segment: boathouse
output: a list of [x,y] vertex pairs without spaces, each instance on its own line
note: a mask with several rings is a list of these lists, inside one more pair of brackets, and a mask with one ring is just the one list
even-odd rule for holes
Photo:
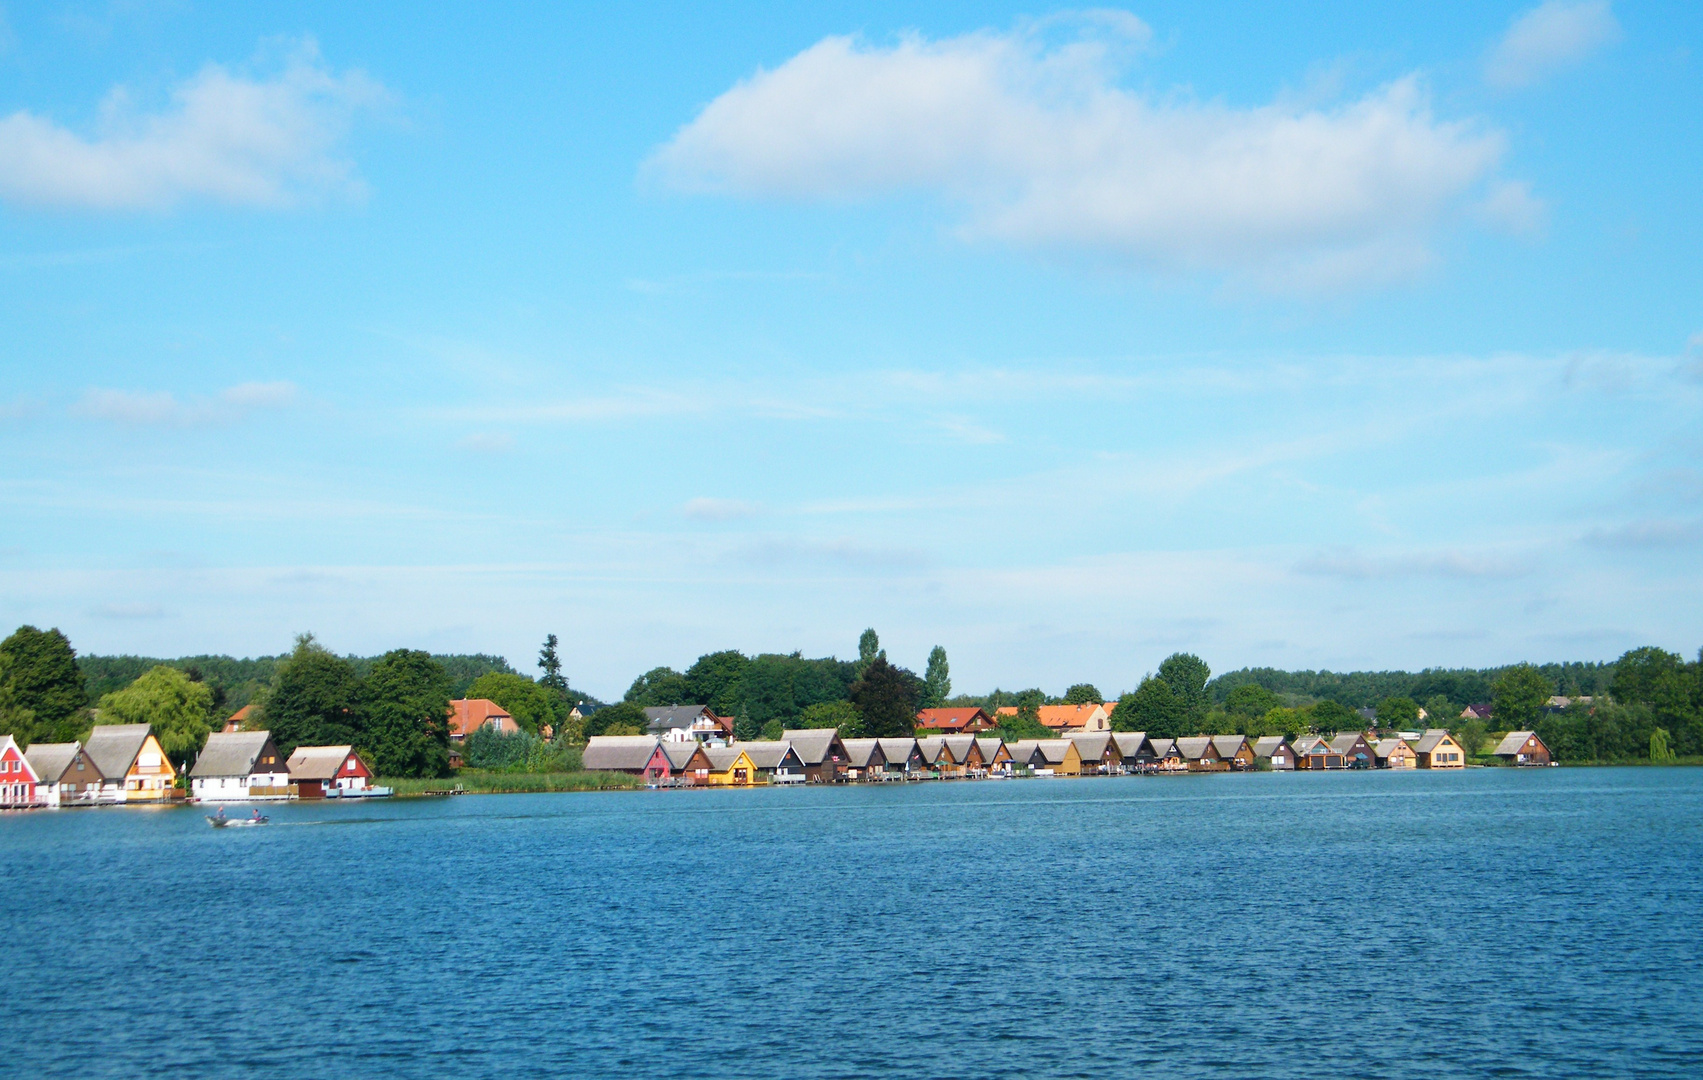
[[43,795],[38,791],[40,778],[13,736],[0,734],[0,809],[20,809],[44,805]]
[[24,754],[39,779],[37,794],[47,806],[91,805],[99,800],[102,786],[101,774],[80,743],[75,741],[68,743],[33,743]]
[[1000,737],[979,737],[975,740],[977,753],[981,760],[983,768],[989,772],[1009,776],[1011,772],[1011,755]]
[[788,741],[761,741],[743,741],[737,744],[746,754],[764,781],[771,784],[801,784],[806,782],[805,766]]
[[178,774],[147,724],[96,725],[84,745],[85,751],[101,773],[102,785],[100,796],[102,801],[131,802],[154,802],[170,800]]
[[219,802],[289,798],[292,794],[287,766],[267,730],[244,730],[235,732],[219,732],[211,734],[189,772],[192,796],[198,801]]
[[1098,731],[1073,734],[1066,737],[1076,746],[1080,760],[1082,772],[1089,774],[1110,775],[1122,772],[1123,756],[1110,731]]
[[1494,751],[1495,755],[1508,764],[1520,766],[1546,766],[1552,763],[1552,757],[1547,747],[1533,731],[1515,731],[1505,736]]
[[880,740],[873,738],[854,738],[844,740],[847,756],[846,778],[856,780],[869,780],[881,778],[884,771],[884,758],[879,744]]
[[1378,767],[1389,769],[1413,769],[1417,767],[1417,756],[1411,746],[1404,740],[1398,737],[1392,737],[1379,741],[1374,747]]
[[1253,748],[1244,735],[1220,735],[1213,737],[1213,746],[1229,768],[1236,771],[1244,771],[1254,766],[1256,758]]
[[1342,754],[1333,748],[1332,744],[1321,736],[1309,735],[1297,740],[1294,747],[1297,758],[1297,767],[1306,770],[1325,770],[1346,768]]
[[1228,771],[1229,765],[1218,751],[1212,737],[1206,736],[1180,738],[1176,740],[1176,748],[1190,772],[1217,772]]
[[373,772],[361,756],[349,745],[334,746],[300,746],[293,751],[286,763],[290,783],[295,786],[298,799],[316,799],[327,797],[330,792],[364,792],[370,788]]
[[1426,729],[1417,743],[1413,744],[1418,768],[1431,769],[1465,768],[1465,757],[1463,748],[1452,738],[1447,729]]
[[624,736],[594,736],[589,739],[582,755],[582,767],[589,771],[617,771],[655,781],[669,778],[673,772],[672,763],[657,739],[649,735],[628,735]]
[[786,729],[782,738],[791,743],[803,766],[807,781],[813,783],[833,783],[842,781],[850,758],[847,749],[838,731],[833,728],[816,729]]
[[1288,771],[1296,768],[1296,755],[1294,749],[1283,736],[1268,736],[1257,739],[1253,747],[1256,760],[1267,760],[1272,769]]
[[1331,749],[1342,755],[1344,767],[1351,769],[1366,769],[1375,768],[1377,764],[1377,756],[1373,745],[1361,731],[1337,734],[1330,742]]
[[888,778],[906,778],[928,771],[916,738],[890,737],[878,739],[882,760],[882,770]]
[[716,787],[730,786],[737,787],[746,787],[761,783],[762,779],[750,757],[741,748],[744,744],[736,746],[707,746],[703,748],[709,764],[709,770],[705,778],[707,786]]

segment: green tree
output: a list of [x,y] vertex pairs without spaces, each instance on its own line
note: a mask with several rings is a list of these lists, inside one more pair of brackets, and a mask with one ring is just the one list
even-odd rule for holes
[[1554,691],[1554,684],[1530,664],[1520,664],[1505,670],[1492,686],[1492,717],[1502,730],[1528,730],[1535,727]]
[[547,636],[539,654],[538,665],[542,672],[539,684],[565,701],[568,693],[568,681],[562,673],[562,667],[558,652],[558,639],[556,634],[550,632]]
[[380,776],[415,777],[445,776],[448,772],[448,716],[453,683],[443,666],[424,651],[399,649],[387,653],[374,663],[362,686],[362,710],[365,725],[359,741]]
[[743,679],[752,661],[737,650],[724,650],[702,655],[687,671],[688,695],[681,703],[704,705],[723,717],[737,712],[743,697]]
[[782,722],[778,719],[771,719],[761,728],[761,737],[765,740],[774,741],[782,739],[784,732]]
[[57,628],[45,632],[26,624],[0,643],[0,734],[12,734],[23,747],[34,741],[66,742],[76,738],[82,726],[78,715],[88,702],[84,681],[69,641]]
[[1429,727],[1447,727],[1457,719],[1462,709],[1451,702],[1449,698],[1440,694],[1436,694],[1427,698],[1422,705],[1427,715],[1422,722]]
[[1273,709],[1281,707],[1284,701],[1274,693],[1258,684],[1248,683],[1233,688],[1226,697],[1224,705],[1226,711],[1231,714],[1247,717],[1263,717]]
[[192,680],[176,667],[158,665],[146,672],[125,689],[103,695],[98,706],[104,723],[149,724],[169,758],[180,765],[186,764],[201,748],[214,727],[212,690],[203,683]]
[[529,734],[538,735],[543,724],[553,726],[557,723],[560,700],[550,688],[523,675],[510,673],[490,672],[476,679],[466,690],[467,698],[493,700],[512,716],[518,725]]
[[1475,718],[1462,722],[1452,731],[1452,735],[1462,747],[1465,755],[1469,761],[1483,753],[1488,732],[1488,728],[1484,721]]
[[1099,690],[1094,685],[1084,683],[1071,685],[1067,690],[1064,699],[1065,704],[1073,705],[1096,704],[1104,702]]
[[885,659],[885,652],[881,649],[877,632],[872,628],[867,628],[860,636],[858,646],[859,658],[856,671],[858,678],[862,676],[872,662],[877,659]]
[[1403,696],[1394,696],[1383,699],[1376,707],[1377,722],[1385,728],[1401,730],[1416,727],[1419,721],[1419,705],[1410,698]]
[[863,733],[863,720],[857,706],[848,701],[838,701],[813,704],[804,708],[796,722],[799,728],[810,729],[836,728],[842,737],[860,737]]
[[292,653],[276,670],[272,687],[260,709],[262,722],[269,729],[281,753],[289,756],[298,745],[369,745],[364,742],[360,680],[352,663],[334,655],[317,643],[312,634],[299,635]]
[[913,689],[914,677],[906,678],[907,673],[891,665],[883,656],[877,655],[871,659],[862,676],[850,689],[850,698],[863,718],[864,733],[868,737],[900,737],[914,733],[917,708],[917,695]]
[[1658,727],[1650,735],[1649,754],[1651,761],[1664,763],[1672,762],[1676,756],[1669,746],[1669,734],[1666,729]]
[[1144,731],[1151,737],[1177,737],[1184,733],[1187,717],[1185,708],[1167,680],[1161,677],[1147,676],[1136,690],[1123,696],[1113,711],[1112,725],[1115,730],[1128,731]]
[[[611,734],[643,734],[649,724],[641,706],[630,702],[622,702],[598,709],[584,718],[584,732],[587,737]],[[613,732],[611,728],[621,728]]]
[[1353,710],[1339,702],[1329,699],[1314,703],[1311,707],[1313,730],[1322,733],[1329,733],[1358,730],[1363,727],[1363,719]]
[[951,684],[947,655],[944,647],[936,644],[930,652],[924,676],[925,690],[921,707],[926,708],[935,708],[944,706],[951,693]]
[[1198,724],[1207,709],[1209,702],[1206,686],[1211,674],[1209,666],[1199,657],[1189,653],[1175,653],[1160,663],[1156,676],[1166,682],[1182,710],[1185,719],[1192,724]]
[[656,667],[636,679],[624,696],[624,701],[641,707],[664,707],[682,704],[698,704],[691,700],[692,693],[691,688],[685,676],[669,667]]

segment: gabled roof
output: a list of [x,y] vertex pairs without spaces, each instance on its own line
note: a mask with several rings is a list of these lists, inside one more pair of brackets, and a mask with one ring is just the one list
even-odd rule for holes
[[1449,733],[1446,729],[1438,728],[1427,729],[1419,740],[1414,745],[1415,752],[1426,754],[1431,753],[1442,740],[1449,737]]
[[297,747],[288,760],[287,767],[292,780],[323,781],[333,780],[353,752],[351,745],[337,746]]
[[1254,745],[1254,752],[1257,758],[1270,758],[1286,741],[1283,736],[1266,736],[1258,739]]
[[1010,759],[1010,753],[1006,750],[1002,739],[996,735],[989,737],[979,737],[975,741],[985,763],[992,765],[1001,753],[1005,752],[1005,758]]
[[1038,752],[1049,765],[1063,764],[1067,761],[1070,751],[1075,745],[1072,740],[1065,738],[1038,740],[1036,744]]
[[31,775],[32,780],[40,782],[43,778],[30,761],[26,752],[18,746],[14,736],[7,734],[0,736],[0,756],[6,755],[9,751],[17,753],[18,758],[24,767]]
[[107,780],[116,780],[125,777],[149,736],[150,728],[148,724],[129,724],[125,725],[98,725],[94,727],[84,748],[86,753]]
[[983,710],[977,707],[925,708],[917,712],[916,723],[918,727],[929,728],[947,732],[959,732],[973,727],[978,728],[991,726],[991,720]]
[[1219,755],[1227,759],[1235,756],[1247,741],[1245,736],[1239,735],[1221,735],[1212,737],[1213,744]]
[[233,732],[239,730],[251,720],[254,707],[251,703],[241,707],[227,719],[223,728],[225,732]]
[[699,743],[694,740],[661,740],[660,744],[665,755],[669,761],[671,770],[677,771],[686,768],[699,748]]
[[842,757],[847,752],[837,730],[833,728],[817,729],[788,729],[783,732],[783,739],[791,743],[800,760],[808,766],[820,765],[829,757],[836,744],[840,744]]
[[1516,755],[1524,751],[1529,740],[1537,740],[1540,746],[1543,745],[1533,731],[1516,731],[1509,733],[1503,738],[1494,751],[1495,755]]
[[743,741],[738,744],[738,748],[743,750],[756,768],[765,771],[773,771],[784,766],[802,769],[803,764],[788,741],[763,741]]
[[[944,755],[949,754],[945,739],[939,736],[917,738],[917,746],[924,762],[931,765],[938,763]],[[955,760],[948,756],[947,763],[951,763]]]
[[878,765],[884,762],[879,745],[880,740],[872,738],[855,738],[844,740],[849,765],[854,768],[869,768],[873,764]]
[[510,721],[507,726],[516,726],[510,714],[494,701],[487,699],[457,699],[450,702],[449,734],[453,736],[466,736],[496,719],[500,725],[502,720]]
[[[82,745],[74,741],[67,743],[32,743],[23,754],[40,782],[57,784],[75,761]],[[97,768],[91,780],[102,779]]]
[[1299,754],[1309,754],[1318,749],[1329,750],[1331,745],[1321,736],[1315,735],[1306,735],[1296,739],[1293,745],[1295,750]]
[[971,735],[944,736],[944,742],[951,755],[953,762],[957,764],[963,764],[968,758],[973,747],[977,746],[978,740]]
[[1488,702],[1482,703],[1472,703],[1467,705],[1460,714],[1459,719],[1475,719],[1490,720],[1493,715],[1493,704]]
[[1056,729],[1085,727],[1099,713],[1102,717],[1109,712],[1103,704],[1088,703],[1076,705],[1044,705],[1037,708],[1037,716],[1041,724]]
[[657,734],[663,734],[675,728],[690,729],[700,720],[705,720],[718,727],[723,727],[722,720],[706,705],[672,705],[665,707],[647,707],[643,710],[646,717],[648,731]]
[[1178,738],[1176,743],[1179,754],[1186,760],[1199,760],[1210,755],[1216,755],[1212,737],[1206,736]]
[[1146,732],[1113,732],[1112,737],[1124,759],[1136,758],[1147,741]]
[[908,762],[912,753],[918,749],[917,740],[910,738],[889,737],[878,740],[885,764],[903,765]]
[[[271,740],[269,731],[263,730],[220,732],[211,734],[190,771],[191,777],[230,777],[247,776],[255,772],[256,762]],[[266,771],[278,771],[272,766],[267,766]]]
[[[1102,761],[1109,748],[1115,748],[1116,744],[1112,738],[1112,733],[1108,731],[1088,732],[1071,734],[1066,737],[1075,744],[1083,761]],[[1114,753],[1121,758],[1121,749],[1115,749]]]
[[744,756],[749,763],[749,755],[745,754],[744,747],[751,745],[747,743],[742,743],[736,746],[708,746],[704,748],[706,755],[710,761],[712,771],[720,773],[728,772],[735,767],[740,757]]
[[1364,738],[1361,732],[1347,732],[1338,734],[1328,741],[1333,750],[1345,754],[1354,748],[1357,742]]
[[1150,745],[1156,758],[1166,758],[1176,751],[1176,740],[1168,738],[1158,738],[1149,740]]
[[1031,765],[1039,752],[1039,740],[1020,740],[1005,745],[1014,763],[1021,765]]
[[1374,752],[1379,759],[1386,759],[1400,748],[1407,745],[1404,740],[1397,737],[1391,737],[1379,741],[1374,748]]
[[647,735],[633,736],[594,736],[589,739],[582,758],[582,767],[588,770],[643,770],[660,744],[655,737]]

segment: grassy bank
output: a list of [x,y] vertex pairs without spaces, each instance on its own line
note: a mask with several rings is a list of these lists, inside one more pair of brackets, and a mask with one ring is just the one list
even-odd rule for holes
[[378,779],[376,784],[393,787],[398,796],[411,796],[451,789],[459,785],[468,793],[506,793],[563,792],[625,789],[643,787],[638,778],[622,773],[577,771],[542,773],[486,772],[464,768],[453,777],[428,779],[392,778]]

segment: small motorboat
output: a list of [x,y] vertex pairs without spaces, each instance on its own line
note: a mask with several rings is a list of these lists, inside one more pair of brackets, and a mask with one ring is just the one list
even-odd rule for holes
[[257,810],[250,818],[226,818],[222,810],[216,815],[208,815],[207,820],[212,827],[218,828],[259,826],[268,823],[269,819],[266,815],[259,814]]

